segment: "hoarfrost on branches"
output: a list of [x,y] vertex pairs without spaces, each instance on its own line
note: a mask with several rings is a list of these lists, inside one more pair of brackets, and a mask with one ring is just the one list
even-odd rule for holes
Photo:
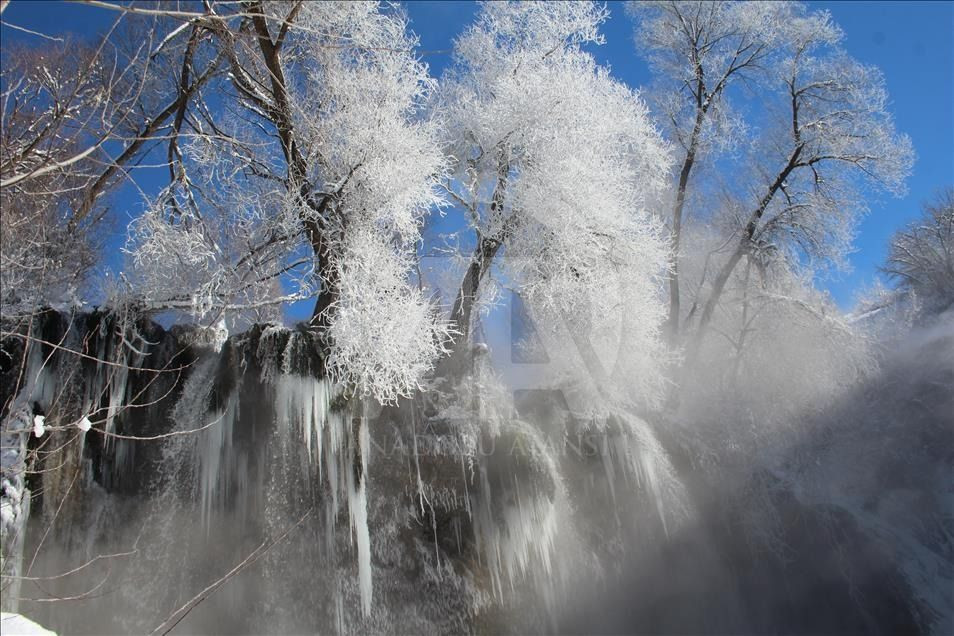
[[921,216],[896,234],[892,240],[888,258],[884,270],[897,281],[901,290],[913,296],[926,312],[940,314],[954,305],[954,187],[950,186],[938,192],[934,199],[924,205]]
[[[484,5],[475,25],[458,40],[455,51],[456,67],[439,100],[448,133],[448,151],[454,158],[454,173],[444,186],[466,215],[478,241],[451,315],[462,335],[468,334],[471,306],[502,248],[499,270],[527,300],[534,317],[549,330],[563,324],[610,350],[610,363],[622,350],[646,352],[641,365],[630,365],[624,383],[648,386],[658,370],[654,362],[659,341],[655,325],[662,309],[654,288],[667,256],[651,211],[666,184],[671,152],[651,123],[647,109],[636,93],[611,77],[580,44],[600,41],[598,28],[607,13],[595,3],[492,3]],[[591,363],[576,358],[575,368],[585,376],[600,375]]]
[[407,275],[411,255],[396,252],[390,244],[373,230],[352,231],[342,257],[335,262],[341,291],[331,309],[336,315],[328,331],[333,345],[327,363],[329,372],[337,381],[353,384],[362,395],[370,395],[382,402],[393,402],[400,396],[407,396],[420,387],[419,381],[431,368],[438,356],[445,352],[444,344],[450,336],[450,327],[421,292],[408,286]]
[[[128,248],[134,294],[152,309],[182,309],[209,325],[227,315],[307,299],[316,300],[312,322],[329,336],[329,370],[340,380],[357,383],[359,391],[388,401],[409,393],[438,352],[446,335],[426,304],[408,285],[409,249],[419,238],[423,217],[444,204],[438,185],[447,163],[439,145],[437,123],[423,116],[423,105],[434,83],[412,52],[417,42],[400,10],[377,3],[273,3],[249,5],[246,18],[255,33],[223,24],[211,33],[230,73],[217,84],[227,105],[212,117],[197,104],[195,115],[207,125],[181,145],[178,176],[131,227]],[[385,330],[374,324],[381,319],[393,321]]]

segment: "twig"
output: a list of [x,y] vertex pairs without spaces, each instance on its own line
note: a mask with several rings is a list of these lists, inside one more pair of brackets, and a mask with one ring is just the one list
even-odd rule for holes
[[309,509],[298,521],[273,540],[266,539],[241,562],[224,575],[205,588],[173,613],[150,633],[154,635],[159,634],[164,636],[173,630],[191,611],[232,577],[256,561],[273,546],[280,542],[294,530],[303,523],[311,513],[313,509]]

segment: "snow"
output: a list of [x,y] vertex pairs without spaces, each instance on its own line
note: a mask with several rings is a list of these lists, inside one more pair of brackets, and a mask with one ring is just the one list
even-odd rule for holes
[[45,432],[45,416],[41,415],[35,415],[33,421],[33,432],[35,436],[39,438],[43,436]]
[[212,328],[212,346],[215,351],[220,351],[229,338],[229,331],[224,317],[222,317],[217,324],[217,325]]
[[88,432],[92,426],[91,422],[88,417],[89,416],[85,416],[78,422],[77,426],[80,430],[84,432]]
[[5,612],[0,615],[0,632],[5,636],[56,636],[55,632],[48,630],[31,620],[19,614],[6,613]]

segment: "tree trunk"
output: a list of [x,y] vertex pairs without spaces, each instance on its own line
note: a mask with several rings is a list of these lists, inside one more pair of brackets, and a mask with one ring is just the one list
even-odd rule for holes
[[679,253],[681,238],[682,219],[688,182],[694,163],[704,119],[711,103],[712,96],[705,97],[705,81],[702,67],[698,60],[698,51],[693,50],[696,80],[695,97],[695,119],[683,165],[680,173],[670,235],[670,270],[669,275],[670,307],[665,329],[671,344],[676,344],[679,333],[679,320],[681,304],[679,280]]
[[[510,218],[503,221],[498,232],[492,236],[484,236],[477,227],[477,244],[458,291],[451,313],[451,318],[457,331],[448,347],[451,351],[451,358],[459,358],[467,349],[473,305],[479,292],[480,286],[503,242],[508,238],[518,217],[514,212]],[[500,146],[498,150],[497,182],[491,198],[490,218],[499,220],[504,213],[505,196],[510,172],[510,160],[509,149],[505,146]]]
[[451,318],[457,333],[454,338],[454,348],[458,349],[466,345],[469,340],[469,333],[473,306],[483,279],[489,270],[493,260],[500,248],[501,242],[489,239],[480,239],[464,276],[452,309]]
[[688,180],[695,158],[695,150],[698,126],[693,132],[693,140],[680,173],[676,201],[673,213],[672,226],[670,234],[670,269],[668,279],[669,283],[670,303],[668,318],[666,324],[666,332],[672,344],[678,339],[680,307],[679,266],[679,254],[681,238],[682,217]]
[[323,332],[328,329],[330,316],[330,307],[338,299],[338,277],[330,259],[330,251],[326,246],[326,242],[321,239],[320,234],[317,230],[308,233],[312,236],[311,242],[315,258],[318,262],[319,274],[322,286],[314,308],[310,324]]
[[[283,36],[281,31],[277,40],[273,41],[261,2],[253,2],[246,5],[256,32],[262,59],[270,75],[270,90],[275,106],[267,110],[276,128],[288,169],[289,186],[296,189],[301,202],[319,217],[335,212],[331,195],[325,195],[316,202],[309,182],[306,162],[297,144],[287,86],[280,58]],[[303,215],[302,219],[317,262],[322,288],[313,311],[311,324],[323,332],[327,329],[330,317],[330,308],[337,298],[337,276],[330,258],[331,254],[327,238],[323,229],[316,220]],[[241,77],[239,69],[233,69],[233,77]],[[239,61],[233,56],[233,67]],[[294,17],[294,10],[290,17]]]
[[738,379],[741,368],[741,363],[749,327],[748,329],[750,302],[748,293],[751,274],[752,259],[748,257],[746,265],[743,284],[741,327],[738,340],[736,343],[736,354],[733,363],[733,369],[731,375],[731,380],[733,388],[737,388],[738,384]]
[[704,306],[700,319],[698,329],[694,335],[690,349],[690,353],[687,357],[687,361],[691,358],[695,358],[703,336],[711,320],[715,308],[718,304],[727,282],[735,268],[745,253],[747,240],[743,238],[732,255],[719,272],[714,282],[712,291]]
[[784,167],[778,174],[750,216],[738,245],[732,255],[722,268],[714,282],[712,291],[704,306],[697,330],[688,349],[683,366],[683,377],[687,371],[695,366],[703,338],[728,281],[732,273],[743,256],[747,253],[758,228],[758,224],[775,195],[781,188],[788,177],[797,166],[804,146],[800,143],[793,150]]

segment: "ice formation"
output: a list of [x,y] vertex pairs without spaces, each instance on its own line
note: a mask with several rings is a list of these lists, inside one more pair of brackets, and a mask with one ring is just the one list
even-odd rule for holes
[[[515,479],[510,500],[504,503],[502,515],[495,515],[492,511],[491,497],[486,495],[475,516],[475,529],[481,556],[486,559],[492,582],[492,593],[499,599],[505,599],[521,576],[528,574],[535,559],[545,575],[551,574],[551,555],[557,530],[557,518],[555,503],[545,496],[536,494],[531,490],[521,493],[519,484]],[[483,470],[480,478],[485,492],[492,491]]]
[[300,428],[303,442],[310,457],[320,464],[325,426],[330,414],[330,404],[334,386],[327,380],[297,375],[283,375],[277,378],[275,404],[277,421],[288,427],[296,426]]
[[45,417],[34,413],[34,408],[38,406],[45,411],[50,408],[57,388],[55,375],[51,367],[49,357],[44,357],[40,346],[33,346],[29,350],[24,371],[25,384],[8,408],[7,416],[0,423],[0,464],[2,471],[0,487],[0,572],[11,581],[5,592],[4,608],[17,610],[20,585],[21,564],[27,525],[30,515],[31,494],[26,485],[28,439],[31,432],[39,438],[45,431]]
[[362,417],[358,425],[357,441],[361,468],[360,473],[348,470],[348,505],[352,530],[354,534],[358,556],[359,588],[363,614],[367,616],[371,614],[372,604],[372,580],[370,534],[368,522],[367,497],[367,488],[369,435],[367,423]]

